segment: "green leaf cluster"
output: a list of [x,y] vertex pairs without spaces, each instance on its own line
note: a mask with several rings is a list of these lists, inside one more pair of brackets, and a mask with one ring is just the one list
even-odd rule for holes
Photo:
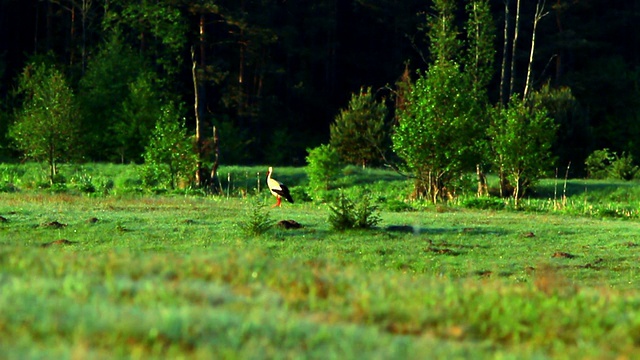
[[157,120],[161,115],[161,102],[159,99],[158,93],[154,88],[154,77],[152,73],[148,72],[142,72],[138,76],[128,87],[128,94],[121,105],[120,109],[116,114],[112,129],[114,133],[114,144],[118,144],[116,150],[119,154],[122,162],[128,159],[132,161],[139,162],[142,154]]
[[[85,143],[85,151],[87,156],[96,159],[112,161],[129,162],[138,159],[143,150],[131,144],[146,144],[148,138],[143,140],[138,137],[139,130],[137,115],[143,115],[142,111],[134,115],[135,106],[141,105],[144,93],[152,90],[144,90],[142,86],[150,83],[150,78],[142,69],[146,69],[145,60],[129,46],[119,34],[112,34],[109,40],[105,42],[88,64],[85,74],[79,82],[78,100],[80,107],[81,127]],[[153,127],[158,114],[155,109],[153,123],[144,131],[147,135]],[[133,155],[132,150],[139,150],[137,154]],[[155,104],[155,108],[159,109],[159,104]],[[114,154],[120,155],[117,159]]]
[[415,197],[428,197],[434,202],[452,193],[452,182],[477,163],[479,157],[477,140],[481,136],[483,129],[483,109],[473,97],[467,96],[472,92],[473,85],[469,76],[461,71],[455,62],[443,62],[431,66],[428,72],[418,78],[407,95],[405,107],[399,111],[399,122],[392,137],[394,151],[405,161],[409,171],[415,175],[417,180]]
[[171,102],[162,107],[161,116],[157,121],[144,155],[145,165],[145,181],[147,185],[165,187],[172,189],[176,188],[179,179],[188,180],[192,177],[193,166],[196,162],[196,156],[192,141],[187,135],[186,129],[184,125],[184,120],[180,116],[180,110]]
[[630,180],[636,178],[639,172],[639,168],[634,162],[633,156],[625,152],[620,155],[605,148],[606,149],[597,150],[590,154],[585,161],[586,170],[589,177],[595,179],[609,179]]
[[58,162],[69,158],[77,144],[78,134],[74,95],[63,74],[55,68],[43,64],[33,63],[25,67],[21,77],[18,90],[24,99],[22,107],[18,112],[14,123],[9,129],[9,135],[19,150],[23,151],[26,157],[45,162],[49,165],[49,181],[53,184],[57,169],[56,168]]
[[553,159],[551,149],[555,136],[557,126],[544,107],[537,101],[528,101],[512,96],[508,107],[497,106],[490,111],[491,121],[488,131],[492,153],[492,163],[500,170],[513,186],[513,195],[516,201],[524,194],[524,190],[532,185],[544,175],[546,170],[552,165]]
[[307,164],[305,170],[309,179],[309,184],[313,192],[329,190],[335,183],[340,173],[342,166],[339,155],[335,148],[329,144],[324,144],[312,149],[308,149],[309,154],[306,158]]

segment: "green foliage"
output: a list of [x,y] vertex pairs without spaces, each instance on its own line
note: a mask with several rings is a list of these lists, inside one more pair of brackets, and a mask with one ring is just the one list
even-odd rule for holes
[[120,163],[133,162],[140,162],[146,145],[149,141],[150,134],[154,127],[157,119],[161,116],[161,107],[158,93],[154,87],[153,73],[143,72],[138,75],[136,80],[129,84],[128,89],[128,94],[117,113],[117,118],[112,126],[112,129],[115,137],[113,143],[118,145],[116,150],[120,156]]
[[9,140],[7,136],[8,129],[10,122],[10,115],[4,102],[2,98],[0,98],[0,162],[7,161],[9,158],[9,151],[10,149],[9,144]]
[[244,220],[238,224],[245,235],[250,236],[259,236],[265,233],[272,228],[275,222],[271,217],[267,206],[262,197],[257,196],[252,200],[247,202]]
[[492,78],[494,69],[493,68],[495,53],[494,40],[495,42],[495,27],[488,0],[472,0],[467,3],[466,7],[466,11],[469,17],[466,26],[466,30],[468,41],[468,45],[464,62],[466,71],[472,76],[477,91],[484,93]]
[[611,164],[614,160],[615,156],[609,149],[605,148],[606,149],[596,150],[587,157],[585,161],[585,165],[588,178],[595,179],[604,179],[608,177],[609,173],[608,169],[610,168]]
[[328,206],[331,212],[328,219],[330,224],[333,229],[341,231],[353,228],[355,223],[355,214],[354,216],[355,207],[354,203],[348,198],[347,198],[343,192],[340,192],[335,202]]
[[[572,90],[568,87],[552,88],[547,82],[537,91],[530,94],[530,98],[535,102],[539,101],[541,105],[548,111],[549,116],[553,118],[558,127],[556,139],[552,148],[554,153],[558,158],[558,164],[563,166],[570,163],[578,163],[587,157],[587,145],[592,143],[592,137],[590,125],[590,120],[586,110],[582,107],[574,95]],[[582,173],[582,169],[580,169],[578,173]]]
[[334,123],[330,124],[330,144],[340,155],[345,162],[364,166],[379,161],[384,151],[384,143],[386,138],[385,129],[385,119],[389,113],[383,102],[377,102],[370,88],[361,88],[360,93],[352,95],[347,109],[341,110]]
[[455,182],[467,171],[473,168],[479,159],[478,151],[479,139],[483,131],[482,110],[479,102],[467,95],[472,92],[472,84],[468,75],[460,71],[454,62],[442,62],[431,66],[428,72],[418,78],[407,96],[407,102],[404,108],[399,110],[399,122],[392,137],[394,150],[406,163],[408,169],[416,178],[414,198],[427,198],[434,203],[440,200],[450,198],[455,192]]
[[407,169],[415,178],[413,198],[425,198],[434,203],[455,198],[460,189],[459,180],[465,172],[471,172],[481,160],[481,153],[486,144],[483,138],[487,126],[484,111],[486,100],[486,87],[489,82],[493,59],[493,26],[487,1],[471,1],[466,8],[468,15],[466,43],[461,41],[456,23],[457,2],[450,0],[436,0],[432,8],[437,15],[427,17],[427,33],[430,43],[430,54],[433,60],[426,72],[420,76],[414,84],[402,90],[402,105],[397,110],[398,124],[392,137],[394,151],[407,164]]
[[551,152],[551,147],[555,138],[557,126],[548,115],[547,111],[538,101],[534,102],[523,101],[516,97],[512,97],[508,108],[497,106],[491,113],[492,121],[489,130],[493,157],[491,160],[496,168],[500,170],[513,186],[513,196],[517,206],[518,201],[524,194],[526,189],[534,185],[536,181],[540,179],[552,165],[553,159]]
[[180,110],[172,102],[162,107],[162,114],[157,121],[144,155],[145,163],[145,181],[147,185],[156,186],[173,189],[177,187],[178,180],[189,180],[195,172],[196,157],[191,139],[187,135],[183,118],[180,117]]
[[[125,103],[131,112],[135,110],[130,107],[140,102],[144,102],[148,89],[147,84],[143,84],[148,78],[143,75],[148,67],[144,65],[144,59],[127,44],[119,34],[114,33],[110,37],[91,59],[87,65],[86,72],[79,83],[78,101],[82,118],[82,132],[87,153],[93,159],[103,161],[122,161],[123,146],[127,146],[128,136],[132,136],[137,130],[125,122],[131,120],[124,117],[128,114],[123,107]],[[131,89],[140,93],[130,94]],[[141,154],[135,154],[134,159],[138,158]],[[154,115],[158,110],[151,110]]]
[[[184,52],[187,39],[186,35],[188,30],[185,17],[181,13],[179,8],[167,2],[145,2],[113,1],[107,6],[109,11],[105,11],[102,25],[105,33],[117,33],[127,37],[129,42],[137,42],[139,37],[144,37],[146,50],[155,55],[151,57],[156,67],[169,76],[163,78],[166,81],[179,72],[184,61],[182,52]],[[168,82],[162,85],[169,86]]]
[[330,189],[335,183],[340,173],[342,166],[338,152],[329,144],[323,144],[315,148],[307,150],[309,154],[306,158],[307,165],[305,168],[309,181],[309,185],[313,191],[325,191]]
[[472,198],[469,198],[462,201],[462,206],[472,209],[491,210],[500,210],[505,209],[506,205],[504,200],[498,198],[490,197],[476,197]]
[[630,154],[623,152],[621,156],[620,156],[606,148],[605,149],[597,150],[590,154],[585,161],[585,164],[588,176],[593,179],[608,179],[631,180],[635,178],[638,174],[639,170],[638,166],[634,164],[634,159]]
[[427,34],[430,41],[430,53],[433,59],[434,64],[446,63],[452,61],[457,61],[462,45],[458,37],[459,31],[455,24],[455,15],[457,6],[455,1],[449,0],[434,0],[432,9],[438,16],[433,16],[429,13],[427,19],[428,29]]
[[22,107],[18,113],[15,122],[9,129],[9,135],[14,141],[17,148],[23,152],[26,157],[47,163],[49,168],[49,180],[53,185],[58,162],[70,159],[73,155],[77,156],[78,132],[76,118],[76,111],[73,92],[67,83],[63,74],[55,68],[40,64],[33,63],[26,66],[20,79],[18,90],[24,99]]
[[368,229],[374,227],[379,223],[381,219],[379,215],[378,208],[374,203],[369,193],[360,194],[355,200],[348,198],[343,191],[340,191],[335,201],[329,205],[330,212],[328,220],[333,230],[343,231],[350,229]]
[[627,180],[631,180],[637,177],[639,170],[638,166],[635,165],[633,157],[629,154],[623,152],[621,156],[616,156],[616,158],[611,164],[609,171],[609,173],[613,179]]
[[18,191],[18,187],[21,181],[21,177],[24,173],[24,170],[21,171],[20,169],[14,166],[0,163],[0,192],[13,192]]

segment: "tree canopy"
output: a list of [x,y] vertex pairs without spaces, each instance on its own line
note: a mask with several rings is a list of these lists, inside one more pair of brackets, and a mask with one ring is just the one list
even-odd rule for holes
[[77,147],[78,133],[75,112],[74,96],[63,75],[54,67],[49,67],[39,64],[30,64],[25,69],[20,81],[18,91],[24,99],[24,105],[17,114],[15,123],[9,128],[9,135],[15,142],[17,148],[23,151],[27,157],[45,162],[49,168],[49,180],[52,185],[57,171],[56,165],[60,161],[72,157]]
[[[412,74],[424,73],[441,51],[474,77],[490,103],[499,102],[501,71],[514,93],[524,93],[527,82],[536,90],[546,83],[552,88],[569,88],[575,101],[572,113],[582,116],[571,127],[561,126],[558,139],[572,139],[568,142],[557,141],[553,148],[562,160],[580,164],[595,149],[606,148],[640,158],[638,115],[640,93],[640,4],[635,1],[513,1],[493,0],[466,2],[452,14],[452,26],[459,29],[434,47],[425,29],[434,16],[433,5],[460,2],[404,0],[326,0],[310,2],[265,0],[164,0],[152,1],[0,0],[0,139],[6,139],[10,125],[23,104],[14,91],[27,64],[38,58],[51,57],[77,99],[81,149],[86,160],[115,161],[140,161],[155,118],[133,109],[169,102],[193,103],[192,59],[196,66],[203,134],[210,134],[214,124],[219,128],[222,160],[250,163],[269,161],[301,166],[307,150],[329,140],[329,125],[349,102],[351,94],[368,85],[374,92],[396,82],[408,63]],[[5,145],[0,148],[1,159],[16,159],[18,150]],[[530,51],[538,4],[544,4],[535,32],[535,52]],[[478,46],[460,50],[457,45],[476,37]],[[185,125],[190,132],[195,128],[195,116],[188,114]],[[478,69],[466,68],[476,58]],[[488,32],[478,30],[477,24],[484,24]]]

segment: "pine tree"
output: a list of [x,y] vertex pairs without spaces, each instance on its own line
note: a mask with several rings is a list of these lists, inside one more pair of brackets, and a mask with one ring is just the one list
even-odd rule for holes
[[337,151],[342,159],[347,163],[358,164],[364,167],[368,164],[378,161],[382,156],[386,136],[385,127],[385,121],[388,111],[383,102],[376,101],[370,87],[366,89],[362,88],[358,94],[353,94],[347,109],[343,109],[335,119],[334,123],[330,125],[330,143]]

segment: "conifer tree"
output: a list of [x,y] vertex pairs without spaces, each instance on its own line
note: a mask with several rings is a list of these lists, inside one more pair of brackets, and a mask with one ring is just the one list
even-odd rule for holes
[[330,125],[330,143],[336,150],[344,162],[365,166],[382,158],[385,136],[385,121],[388,111],[384,103],[376,101],[370,87],[361,89],[359,93],[352,95],[348,108],[340,111],[334,123]]

